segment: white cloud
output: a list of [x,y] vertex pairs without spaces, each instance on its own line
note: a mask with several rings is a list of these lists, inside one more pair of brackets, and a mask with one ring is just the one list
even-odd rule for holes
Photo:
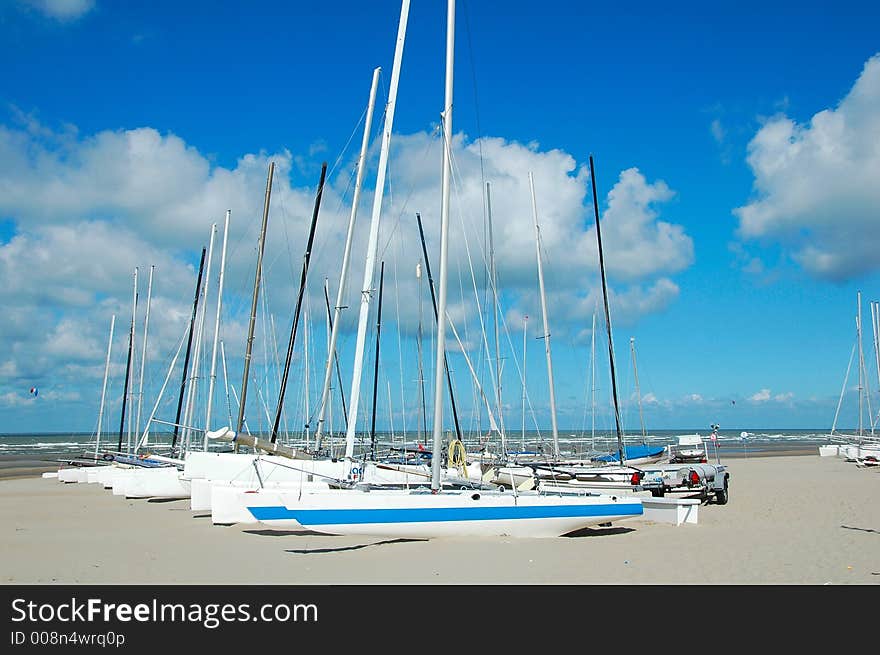
[[880,204],[880,86],[880,57],[879,53],[868,60],[851,90],[836,107],[817,112],[807,124],[800,124],[782,114],[768,120],[749,143],[747,161],[754,174],[754,200],[733,211],[739,220],[739,233],[742,238],[778,241],[802,267],[816,277],[842,281],[880,267],[880,232],[877,228],[877,208]]
[[[29,383],[42,376],[92,387],[99,393],[110,315],[116,314],[113,375],[119,375],[131,314],[133,268],[138,267],[140,296],[136,339],[141,339],[148,271],[155,265],[148,355],[155,366],[166,365],[189,321],[200,248],[207,244],[211,223],[217,227],[206,330],[212,328],[224,210],[232,210],[224,294],[222,334],[230,361],[242,357],[268,165],[276,163],[260,294],[272,317],[282,352],[287,339],[319,172],[314,162],[298,167],[292,152],[245,154],[230,168],[218,166],[179,137],[146,127],[81,135],[73,125],[54,132],[32,116],[16,112],[18,128],[0,125],[0,214],[14,219],[13,235],[0,245],[0,300],[7,309],[0,317],[0,338],[9,345],[0,357],[0,369],[17,373],[9,384]],[[454,139],[455,176],[451,220],[449,312],[469,350],[482,348],[470,270],[473,266],[478,295],[485,298],[484,179],[490,181],[495,255],[506,313],[540,316],[534,229],[528,174],[533,173],[541,232],[551,327],[554,336],[576,335],[588,325],[600,293],[597,250],[588,170],[563,151],[542,151],[496,137],[477,144],[459,133]],[[659,206],[675,196],[663,181],[649,182],[635,167],[624,171],[608,194],[602,225],[615,325],[666,308],[679,294],[669,275],[689,266],[693,258],[693,243],[680,226],[659,220]],[[439,242],[439,143],[433,134],[421,133],[394,136],[378,255],[386,265],[386,313],[412,335],[418,320],[416,263],[422,258],[415,213],[421,214],[435,281]],[[340,260],[350,209],[349,171],[340,169],[325,185],[309,271],[309,303],[313,312],[323,312],[323,278],[329,278],[331,299],[335,296]],[[352,250],[344,328],[351,331],[357,320],[356,294],[362,283],[374,172],[367,172]],[[428,298],[421,309],[426,322],[431,310]],[[369,160],[374,167],[379,149],[374,145]]]
[[95,6],[95,0],[20,0],[21,3],[32,8],[50,18],[63,22],[77,20],[92,10]]
[[749,397],[749,400],[756,402],[765,402],[769,400],[771,396],[770,389],[763,388],[758,392]]

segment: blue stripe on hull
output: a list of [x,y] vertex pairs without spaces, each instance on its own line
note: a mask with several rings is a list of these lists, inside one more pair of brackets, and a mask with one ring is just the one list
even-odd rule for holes
[[521,506],[502,507],[370,509],[292,509],[282,506],[247,507],[258,521],[292,519],[304,525],[335,525],[469,521],[582,517],[598,517],[620,515],[642,515],[644,510],[640,502],[636,504],[539,506],[535,507]]

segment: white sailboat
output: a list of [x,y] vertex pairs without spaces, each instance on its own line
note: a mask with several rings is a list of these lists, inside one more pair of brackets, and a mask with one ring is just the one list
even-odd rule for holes
[[[875,434],[870,403],[870,394],[862,342],[861,291],[857,292],[856,341],[852,350],[831,429],[828,435],[828,443],[819,446],[819,456],[836,456],[850,462],[855,462],[861,465],[872,465],[880,460],[880,437]],[[855,433],[837,432],[837,423],[853,360],[858,355],[858,427]],[[872,324],[874,336],[875,360],[880,364],[880,351],[878,351],[878,313],[873,302],[871,306]],[[868,435],[866,433],[864,423],[865,405],[870,422]]]
[[[449,0],[447,11],[447,34],[445,103],[442,115],[443,143],[440,268],[434,402],[432,474],[430,490],[340,490],[288,492],[272,490],[280,502],[276,505],[253,504],[247,508],[260,523],[276,527],[300,527],[331,534],[377,535],[410,538],[425,538],[449,536],[483,536],[556,537],[591,525],[604,524],[641,515],[643,510],[640,498],[586,493],[582,495],[564,495],[556,493],[461,489],[442,489],[440,453],[442,448],[442,434],[447,288],[447,268],[451,156],[455,5],[454,0]],[[396,57],[400,54],[409,6],[408,0],[403,0]]]

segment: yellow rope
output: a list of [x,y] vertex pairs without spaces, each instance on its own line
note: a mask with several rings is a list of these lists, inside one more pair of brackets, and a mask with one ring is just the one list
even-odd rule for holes
[[448,468],[457,468],[461,473],[463,477],[467,477],[467,472],[466,468],[467,462],[467,453],[464,445],[458,438],[450,442],[448,450],[448,460],[447,462]]

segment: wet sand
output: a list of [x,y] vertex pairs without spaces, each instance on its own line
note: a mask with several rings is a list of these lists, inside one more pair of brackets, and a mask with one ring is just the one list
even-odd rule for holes
[[336,536],[269,530],[256,525],[212,526],[209,512],[191,512],[188,500],[164,501],[122,498],[96,484],[66,484],[34,474],[0,480],[0,521],[4,527],[0,537],[0,580],[5,584],[321,584],[385,585],[390,584],[592,584],[625,585],[725,584],[880,585],[880,467],[862,468],[834,457],[812,454],[735,457],[729,452],[723,461],[730,472],[730,503],[700,505],[697,524],[674,525],[639,519],[624,520],[609,528],[586,529],[579,535],[549,539],[471,538],[412,540]]

